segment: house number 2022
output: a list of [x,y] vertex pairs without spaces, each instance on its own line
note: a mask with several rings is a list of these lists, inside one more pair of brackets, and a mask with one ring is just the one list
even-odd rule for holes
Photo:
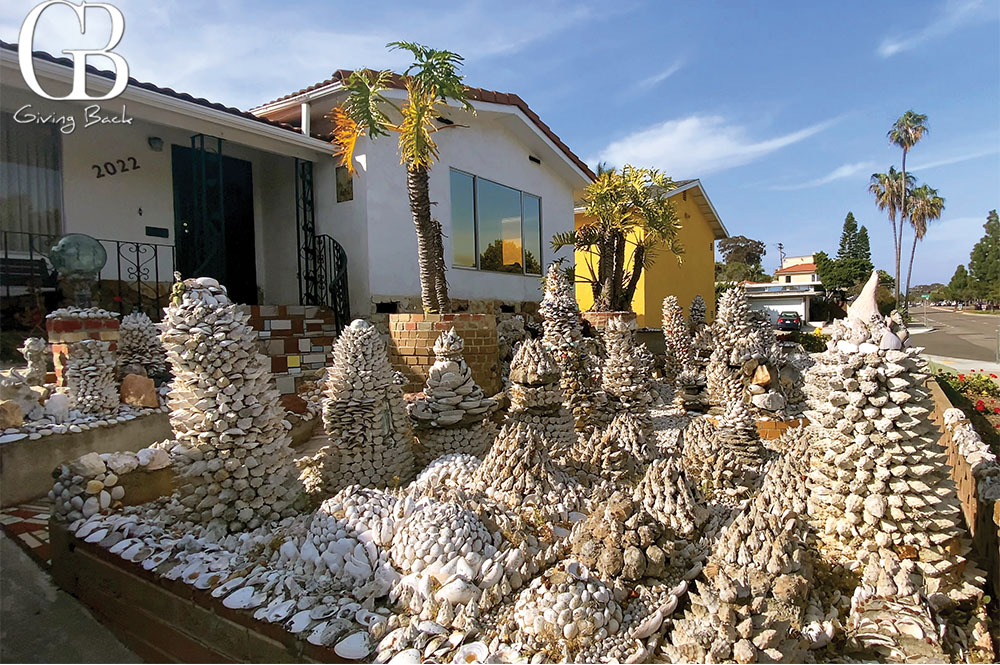
[[103,164],[93,164],[91,168],[96,171],[96,178],[101,178],[131,171],[138,170],[140,167],[135,157],[129,157],[122,159],[118,159],[111,161],[104,162]]

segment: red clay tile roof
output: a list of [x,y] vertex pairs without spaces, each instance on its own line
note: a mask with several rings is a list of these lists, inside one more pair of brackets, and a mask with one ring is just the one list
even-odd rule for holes
[[[230,107],[201,98],[196,98],[189,94],[162,87],[130,77],[129,86],[135,87],[233,115],[256,121],[300,134],[299,128],[289,124],[270,120],[236,108]],[[73,61],[68,58],[58,58],[44,51],[32,51],[32,57],[69,68],[74,66]],[[100,70],[88,64],[86,68],[87,73],[114,81],[115,73],[105,70]],[[5,42],[0,39],[0,49],[17,52],[18,45]],[[327,140],[330,138],[315,134],[313,138]]]
[[[478,88],[468,87],[468,95],[471,100],[515,106],[523,112],[586,176],[592,180],[596,178],[595,174],[590,169],[520,97],[512,93],[505,93]],[[334,72],[331,78],[314,84],[295,92],[278,98],[264,105],[274,104],[335,83],[343,83],[351,76],[352,70],[341,69]],[[404,88],[403,78],[395,74],[389,83],[390,87],[400,89]]]
[[776,271],[776,274],[799,273],[811,273],[816,272],[817,268],[815,263],[804,263],[785,268],[781,268]]

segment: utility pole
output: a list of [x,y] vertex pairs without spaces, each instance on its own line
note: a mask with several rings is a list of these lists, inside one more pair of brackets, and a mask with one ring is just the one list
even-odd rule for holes
[[783,243],[779,242],[776,246],[779,252],[779,269],[784,267],[784,263],[785,255]]

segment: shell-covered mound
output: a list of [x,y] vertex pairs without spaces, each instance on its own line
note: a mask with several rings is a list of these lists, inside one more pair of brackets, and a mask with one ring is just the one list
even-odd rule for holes
[[391,555],[396,568],[405,573],[419,572],[438,577],[447,577],[448,566],[460,566],[466,570],[466,577],[473,580],[478,574],[482,562],[492,557],[496,552],[491,534],[475,514],[453,503],[431,501],[426,507],[413,513],[400,523],[391,551]]
[[662,327],[665,344],[665,378],[669,381],[674,382],[679,374],[690,365],[690,356],[691,334],[690,329],[684,318],[683,309],[679,304],[676,296],[667,296],[662,302]]
[[494,443],[476,472],[473,482],[474,488],[513,508],[524,506],[529,497],[542,511],[559,513],[575,509],[579,501],[574,481],[553,461],[553,457],[568,450],[576,437],[572,418],[562,405],[562,395],[559,384],[560,371],[553,358],[538,340],[526,340],[520,347],[511,365],[510,413]]
[[124,373],[130,366],[141,366],[148,376],[159,376],[164,374],[167,368],[166,353],[159,337],[159,330],[146,313],[136,312],[122,317],[119,332],[120,336],[117,349],[119,366]]
[[767,452],[760,441],[756,431],[726,428],[704,416],[693,419],[683,431],[682,461],[685,471],[701,490],[712,500],[721,503],[732,504],[745,498],[759,487]]
[[692,337],[698,333],[706,326],[707,308],[706,302],[702,296],[698,293],[693,299],[689,308],[689,315],[688,319],[689,327]]
[[35,337],[27,337],[18,350],[26,360],[26,367],[23,373],[26,383],[32,386],[44,386],[47,370],[47,360],[50,355],[46,339]]
[[86,414],[103,414],[115,411],[118,407],[119,397],[115,376],[116,360],[108,342],[88,339],[69,344],[65,375],[67,391],[71,408]]
[[583,340],[583,322],[573,290],[573,286],[560,269],[559,263],[552,263],[546,275],[543,299],[538,312],[543,318],[543,346],[553,357],[560,369],[560,382],[564,395],[564,404],[573,416],[578,430],[587,431],[601,423],[601,408],[605,400],[600,384],[600,360]]
[[707,518],[704,500],[688,480],[681,464],[675,458],[655,460],[647,469],[642,481],[636,486],[633,496],[634,500],[641,503],[644,510],[664,526],[680,536],[689,537],[693,535]]
[[473,378],[471,369],[463,358],[464,340],[452,329],[438,337],[434,347],[436,361],[430,369],[423,396],[408,405],[408,412],[415,425],[418,442],[414,449],[415,463],[420,467],[443,455],[456,453],[461,454],[483,455],[488,449],[496,436],[496,426],[486,419],[497,406],[496,401],[486,397]]
[[161,335],[174,376],[168,398],[171,424],[176,442],[170,449],[180,479],[175,512],[192,521],[233,532],[247,530],[289,514],[293,502],[303,490],[296,480],[290,450],[289,423],[284,420],[278,392],[268,369],[268,359],[259,352],[256,333],[248,323],[248,315],[229,300],[224,288],[211,278],[188,279],[174,289],[180,295],[165,312]]
[[351,484],[359,484],[369,487],[395,487],[413,478],[413,434],[402,396],[401,388],[396,384],[385,346],[376,328],[359,318],[343,330],[334,347],[332,368],[328,371],[322,417],[330,445],[321,449],[325,492],[335,492]]

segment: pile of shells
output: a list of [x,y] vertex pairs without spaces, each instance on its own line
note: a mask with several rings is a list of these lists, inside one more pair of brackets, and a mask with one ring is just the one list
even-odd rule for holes
[[769,662],[802,662],[808,650],[828,640],[833,626],[825,626],[827,632],[816,629],[824,617],[819,602],[810,597],[810,583],[814,575],[806,541],[808,527],[800,517],[807,492],[805,481],[805,443],[784,454],[759,492],[750,503],[721,534],[703,571],[704,581],[697,582],[697,591],[691,593],[691,606],[682,619],[676,621],[670,644],[664,647],[665,655],[673,661],[719,662],[733,660],[740,663]]
[[138,312],[127,315],[122,318],[119,330],[118,355],[119,365],[123,373],[135,366],[141,367],[147,376],[162,376],[166,371],[166,356],[164,348],[159,338],[159,332],[156,326],[145,313]]
[[517,315],[497,322],[498,350],[502,382],[504,386],[508,385],[509,377],[510,363],[518,346],[528,335],[523,316]]
[[[390,552],[395,567],[405,574],[421,573],[435,577],[444,586],[437,593],[438,600],[447,600],[453,604],[467,604],[475,599],[479,592],[471,583],[477,579],[483,562],[492,558],[496,553],[492,536],[478,517],[473,513],[455,504],[427,499],[422,507],[416,509],[399,524]],[[444,582],[456,574],[463,582],[447,586]]]
[[534,579],[518,596],[514,608],[514,619],[529,645],[539,652],[548,655],[551,661],[559,660],[565,651],[570,654],[617,633],[621,626],[623,612],[612,591],[598,578],[590,574],[586,567],[575,561],[563,561]]
[[981,501],[988,503],[1000,500],[1000,465],[989,447],[981,438],[962,410],[955,408],[948,408],[943,415],[943,423],[959,453],[968,465],[976,482],[976,492]]
[[649,465],[643,478],[634,490],[633,499],[642,504],[642,508],[665,527],[679,536],[691,538],[707,518],[707,512],[704,506],[704,500],[688,480],[681,464],[674,458],[656,460]]
[[691,420],[683,432],[682,460],[685,471],[707,496],[714,501],[731,505],[743,499],[759,487],[767,453],[755,428],[749,430],[728,428],[706,416],[701,416]]
[[27,365],[23,376],[28,384],[34,386],[44,386],[47,372],[47,361],[50,356],[47,341],[41,338],[30,337],[25,339],[19,350],[25,359]]
[[68,356],[65,369],[66,388],[71,408],[83,413],[92,414],[107,414],[116,410],[119,403],[119,394],[115,376],[116,370],[115,354],[110,349],[110,342],[98,340],[87,339],[68,344]]
[[107,511],[120,505],[125,496],[125,488],[118,482],[121,476],[136,470],[153,471],[170,466],[170,457],[162,447],[141,448],[138,452],[90,453],[57,468],[58,474],[52,489],[47,495],[53,503],[53,518],[71,522]]
[[543,318],[543,346],[553,356],[561,372],[560,382],[565,398],[565,404],[572,414],[578,430],[588,432],[601,424],[601,408],[605,400],[600,390],[600,359],[583,339],[583,323],[572,285],[560,269],[558,263],[552,263],[546,273],[544,296],[538,311]]
[[385,345],[377,329],[368,322],[358,319],[344,329],[333,348],[333,366],[327,371],[326,394],[322,417],[330,445],[320,450],[328,471],[325,478],[326,491],[331,494],[353,483],[370,487],[396,487],[409,481],[413,476],[413,434],[400,387],[394,380],[394,374],[388,359]]
[[268,368],[268,358],[260,353],[255,330],[248,324],[248,314],[230,301],[224,288],[212,278],[187,279],[174,287],[174,299],[161,325],[163,342],[174,376],[168,396],[171,424],[176,442],[170,450],[181,479],[175,508],[193,522],[207,524],[214,530],[235,532],[255,527],[290,513],[292,503],[301,492],[290,456],[290,424],[284,420],[277,390]]
[[43,415],[42,401],[49,395],[50,391],[47,387],[29,384],[25,377],[16,369],[12,369],[0,374],[0,403],[12,403],[17,406],[23,418],[31,420],[37,419]]
[[481,463],[481,458],[466,454],[449,454],[437,458],[428,464],[417,476],[412,486],[416,493],[423,496],[438,498],[442,498],[453,495],[464,488],[471,486],[474,474]]
[[702,329],[706,327],[706,323],[707,307],[704,298],[699,294],[694,297],[690,306],[688,320],[690,332],[692,336],[697,335]]
[[57,309],[46,315],[46,319],[61,320],[94,319],[107,319],[118,318],[121,314],[96,307],[82,308],[71,306]]
[[520,345],[511,366],[510,379],[510,412],[495,442],[476,471],[473,482],[474,488],[512,508],[522,507],[529,497],[545,512],[561,513],[576,509],[578,498],[569,486],[574,484],[566,472],[555,464],[553,458],[568,452],[575,439],[574,420],[562,404],[563,396],[559,385],[560,371],[553,357],[538,340],[527,340]]
[[435,363],[430,369],[423,396],[408,404],[408,412],[414,423],[418,442],[414,449],[414,459],[420,468],[439,456],[455,453],[465,453],[480,456],[488,450],[496,434],[495,424],[486,419],[497,406],[496,400],[485,397],[481,388],[475,382],[471,369],[463,358],[464,341],[453,329],[440,335],[434,345]]

